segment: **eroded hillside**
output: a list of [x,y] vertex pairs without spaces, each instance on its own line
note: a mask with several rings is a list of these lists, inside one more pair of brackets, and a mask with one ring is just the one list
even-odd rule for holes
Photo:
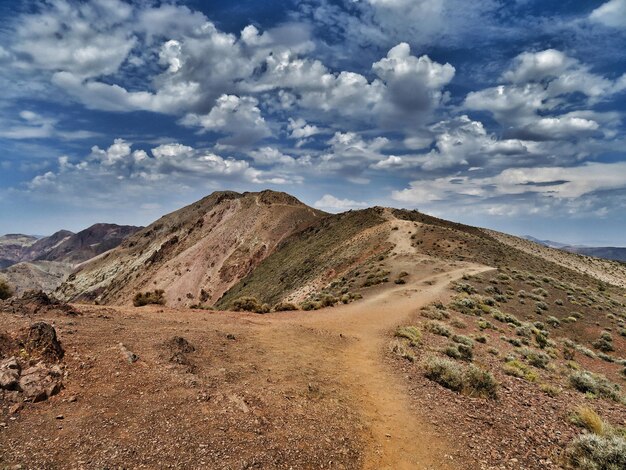
[[233,285],[248,274],[264,259],[271,254],[283,239],[308,227],[323,217],[324,213],[310,208],[288,194],[265,191],[257,193],[218,192],[180,210],[165,216],[126,240],[121,246],[80,267],[56,293],[60,298],[75,300],[95,300],[102,303],[119,304],[129,303],[137,292],[158,289],[163,289],[168,305],[212,304]]

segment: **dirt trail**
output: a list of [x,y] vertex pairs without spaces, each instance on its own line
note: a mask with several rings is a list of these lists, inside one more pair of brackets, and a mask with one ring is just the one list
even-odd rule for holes
[[[458,468],[459,463],[452,461],[449,444],[425,422],[420,422],[418,410],[412,409],[405,388],[399,377],[394,376],[384,362],[384,352],[388,342],[387,332],[403,323],[412,312],[447,295],[450,282],[459,279],[465,274],[475,274],[491,269],[484,266],[467,264],[434,268],[420,263],[423,257],[416,254],[411,246],[408,231],[414,225],[400,221],[393,222],[402,228],[391,232],[390,240],[396,245],[392,257],[403,258],[412,269],[410,273],[411,281],[405,285],[385,289],[357,303],[314,312],[300,312],[286,316],[271,316],[274,329],[263,329],[267,347],[282,341],[282,358],[296,368],[298,359],[310,360],[310,355],[303,353],[303,349],[312,353],[320,375],[336,379],[352,401],[351,405],[362,414],[369,438],[365,459],[365,469],[433,469]],[[342,349],[328,346],[328,338],[337,336],[345,339]],[[441,270],[441,273],[433,274],[433,270]],[[309,361],[300,366],[309,367]]]

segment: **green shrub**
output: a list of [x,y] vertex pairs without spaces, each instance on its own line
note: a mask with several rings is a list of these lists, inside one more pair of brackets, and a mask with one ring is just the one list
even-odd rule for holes
[[298,309],[296,305],[292,303],[286,302],[280,302],[274,306],[274,311],[278,312],[285,311],[294,311]]
[[429,379],[434,381],[440,385],[451,390],[459,392],[463,389],[464,384],[463,377],[463,370],[460,365],[452,361],[435,357],[431,357],[424,363],[425,371],[425,376]]
[[474,396],[480,396],[492,398],[497,398],[497,383],[492,374],[473,365],[469,365],[465,374],[465,387],[469,395]]
[[425,372],[425,376],[446,388],[458,392],[462,392],[471,396],[479,396],[493,398],[497,397],[497,383],[490,373],[472,365],[467,366],[463,366],[447,359],[431,357],[424,364]]
[[464,344],[465,345],[471,347],[473,346],[474,342],[472,339],[466,336],[462,335],[455,335],[457,334],[453,335],[451,339],[456,343]]
[[535,382],[538,377],[536,373],[528,368],[529,367],[515,359],[509,360],[504,364],[503,368],[504,374],[524,379],[530,382]]
[[496,309],[495,308],[492,312],[492,314],[493,318],[501,322],[506,323],[512,324],[516,326],[522,326],[522,322],[517,319],[514,315],[508,313],[504,313]]
[[557,328],[561,323],[557,318],[553,316],[549,316],[546,320],[546,323],[554,328]]
[[14,292],[10,285],[4,279],[0,279],[0,300],[5,300],[13,296]]
[[139,307],[151,304],[161,305],[165,305],[164,290],[158,289],[154,291],[142,293],[140,292],[135,295],[133,299],[133,304],[135,307]]
[[589,393],[600,397],[609,398],[616,401],[620,401],[620,387],[616,384],[614,384],[604,377],[587,371],[579,371],[570,375],[569,380],[572,387],[583,393]]
[[413,326],[405,326],[397,328],[394,335],[397,337],[408,339],[412,346],[416,346],[419,342],[421,338],[421,334],[417,327]]
[[320,302],[308,300],[308,301],[303,302],[300,306],[301,309],[305,311],[318,310],[322,307]]
[[452,333],[448,327],[441,323],[436,321],[430,321],[425,324],[425,329],[430,332],[434,334],[446,337],[450,337]]
[[603,332],[598,340],[592,343],[593,347],[603,352],[610,352],[615,350],[613,344],[613,339],[610,333],[606,332]]
[[528,362],[532,366],[538,368],[545,369],[548,364],[550,360],[549,356],[545,353],[531,350],[532,349],[524,348],[519,352]]
[[252,297],[245,296],[235,300],[232,305],[234,311],[244,311],[258,313],[267,313],[271,310],[267,304],[261,304],[256,298]]
[[561,389],[553,385],[549,384],[541,384],[540,386],[540,390],[545,393],[549,396],[553,398],[557,397],[561,392]]
[[473,360],[473,351],[472,347],[464,344],[452,344],[447,346],[444,352],[446,355],[455,359],[458,359],[470,362]]
[[569,464],[573,467],[582,470],[616,470],[626,468],[626,440],[624,437],[614,434],[603,436],[592,433],[585,433],[575,438],[569,445],[566,453]]

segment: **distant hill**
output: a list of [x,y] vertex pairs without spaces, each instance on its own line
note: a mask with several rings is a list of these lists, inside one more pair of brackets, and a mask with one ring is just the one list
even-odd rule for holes
[[96,301],[101,304],[128,305],[137,293],[160,289],[164,291],[167,304],[175,307],[196,306],[230,308],[238,298],[250,296],[270,305],[283,301],[300,303],[324,291],[337,295],[357,292],[363,287],[390,282],[381,264],[394,248],[410,254],[402,261],[408,269],[413,263],[466,262],[538,273],[586,285],[600,281],[621,286],[626,285],[626,266],[614,262],[579,256],[506,234],[456,223],[428,216],[419,212],[377,207],[338,214],[327,214],[309,207],[287,194],[270,191],[243,194],[225,191],[215,193],[193,204],[165,216],[131,236],[116,248],[83,264],[54,293],[65,301]]
[[31,289],[53,290],[74,270],[75,266],[118,246],[126,237],[136,232],[141,227],[127,226],[122,226],[114,224],[96,224],[80,232],[76,233],[65,230],[59,231],[50,236],[39,238],[27,235],[11,234],[0,237],[0,274],[19,292]]
[[568,252],[599,258],[618,261],[622,262],[626,262],[626,247],[592,247],[581,245],[570,245],[549,240],[541,240],[528,235],[523,237],[526,239],[542,245],[563,250]]
[[574,246],[567,246],[560,248],[566,251],[594,257],[625,262],[626,262],[626,247],[596,247]]
[[548,247],[560,249],[568,245],[563,243],[553,241],[551,240],[544,240],[538,239],[529,235],[528,235],[521,237],[523,238],[530,241],[541,244]]
[[38,237],[20,234],[8,234],[0,237],[0,269],[7,267],[20,261],[27,249],[38,241]]
[[201,303],[211,305],[241,279],[253,271],[260,262],[275,251],[276,247],[286,238],[305,229],[327,215],[323,212],[310,208],[288,194],[270,191],[243,194],[228,191],[214,193],[197,202],[165,216],[128,238],[117,248],[82,265],[57,291],[56,295],[65,300],[97,300],[102,303],[122,304],[129,303],[137,292],[158,289],[164,289],[168,304],[180,306]]

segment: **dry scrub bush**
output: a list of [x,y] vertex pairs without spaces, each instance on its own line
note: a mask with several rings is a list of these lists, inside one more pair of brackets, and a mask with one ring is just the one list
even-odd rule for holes
[[497,384],[491,373],[483,370],[473,365],[463,366],[450,360],[436,357],[430,357],[424,362],[425,376],[446,388],[457,392],[461,392],[471,396],[479,396],[483,397],[496,398],[497,394]]
[[139,307],[151,304],[161,305],[165,305],[164,291],[160,289],[150,292],[140,293],[142,292],[137,293],[133,299],[133,304],[135,307]]

